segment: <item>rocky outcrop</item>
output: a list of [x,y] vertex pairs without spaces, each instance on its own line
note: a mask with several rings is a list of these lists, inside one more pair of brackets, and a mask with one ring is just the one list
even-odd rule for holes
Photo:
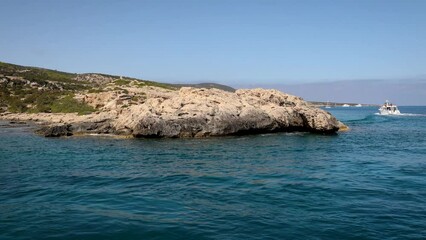
[[40,134],[46,137],[54,137],[69,136],[73,135],[72,126],[71,124],[65,124],[67,125],[62,125],[46,126],[41,128],[36,131],[36,133]]
[[87,74],[79,74],[75,77],[72,79],[78,81],[89,82],[101,85],[101,84],[105,84],[110,83],[118,79],[111,76],[102,75],[102,74],[89,73]]
[[[99,108],[99,112],[82,116],[61,114],[54,117],[50,114],[41,115],[49,123],[56,123],[43,129],[38,132],[47,137],[67,136],[78,133],[110,134],[125,135],[150,138],[155,137],[184,138],[279,132],[299,131],[330,134],[336,132],[345,126],[328,112],[310,105],[301,98],[275,90],[253,89],[238,90],[234,92],[228,92],[217,89],[205,89],[185,87],[177,91],[173,91],[150,87],[144,90],[127,88],[126,98],[119,94],[111,93],[77,95],[80,100]],[[43,119],[32,116],[32,120],[43,121]]]
[[238,90],[234,93],[213,89],[182,88],[178,96],[160,101],[154,101],[149,103],[151,111],[145,111],[144,115],[137,120],[137,124],[133,128],[133,136],[138,137],[198,137],[247,134],[290,131],[303,131],[323,133],[335,133],[339,128],[339,121],[327,112],[320,109],[311,107],[300,98],[273,90],[254,89],[250,90]]
[[[52,137],[71,136],[75,134],[127,134],[124,132],[119,132],[114,128],[109,120],[101,120],[103,121],[91,122],[77,122],[70,124],[51,124],[40,128],[35,132],[46,137]],[[129,134],[129,132],[126,133]]]

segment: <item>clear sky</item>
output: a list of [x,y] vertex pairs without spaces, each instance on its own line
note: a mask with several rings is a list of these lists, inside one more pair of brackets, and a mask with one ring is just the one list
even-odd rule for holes
[[302,0],[296,1],[274,0],[154,0],[150,1],[102,0],[0,0],[0,61],[10,62],[22,65],[38,66],[72,72],[98,72],[129,76],[166,82],[203,82],[210,81],[232,85],[283,84],[362,79],[397,79],[426,77],[426,0]]

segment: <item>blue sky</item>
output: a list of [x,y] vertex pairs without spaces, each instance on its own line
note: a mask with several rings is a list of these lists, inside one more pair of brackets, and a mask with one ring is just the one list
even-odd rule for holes
[[1,0],[0,27],[0,60],[23,65],[38,66],[72,72],[98,72],[129,76],[166,82],[216,82],[230,85],[247,86],[282,84],[293,84],[370,79],[413,79],[426,78],[426,0],[332,0],[303,0],[299,1],[271,0],[256,1],[246,0],[188,0],[156,1],[60,0]]

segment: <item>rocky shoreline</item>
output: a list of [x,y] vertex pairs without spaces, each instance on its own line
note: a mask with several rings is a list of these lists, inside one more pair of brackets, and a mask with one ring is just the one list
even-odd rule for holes
[[[241,89],[234,92],[228,92],[217,89],[211,89],[184,87],[179,90],[169,90],[153,87],[149,87],[142,92],[135,88],[128,88],[125,95],[111,92],[79,94],[76,98],[98,109],[97,112],[85,115],[78,115],[74,113],[0,113],[0,119],[12,121],[35,122],[41,126],[36,132],[46,137],[54,137],[69,136],[77,134],[109,134],[139,138],[199,138],[203,137],[298,131],[326,134],[332,134],[348,128],[328,112],[310,105],[301,98],[275,90],[255,89]],[[136,96],[145,96],[134,104],[129,104]]]

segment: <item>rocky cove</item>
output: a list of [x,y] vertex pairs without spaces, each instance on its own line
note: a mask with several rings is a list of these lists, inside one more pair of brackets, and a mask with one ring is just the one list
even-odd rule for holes
[[0,113],[0,119],[14,121],[33,121],[41,126],[36,132],[46,137],[70,136],[77,134],[109,134],[132,137],[198,138],[202,137],[297,131],[330,134],[347,128],[346,126],[329,113],[323,110],[310,105],[301,98],[275,90],[257,89],[242,89],[231,92],[215,89],[184,87],[177,90],[151,86],[136,87],[138,83],[134,82],[122,87],[120,91],[115,90],[92,93],[79,93],[75,95],[75,99],[91,106],[98,111],[84,115],[74,113]]

